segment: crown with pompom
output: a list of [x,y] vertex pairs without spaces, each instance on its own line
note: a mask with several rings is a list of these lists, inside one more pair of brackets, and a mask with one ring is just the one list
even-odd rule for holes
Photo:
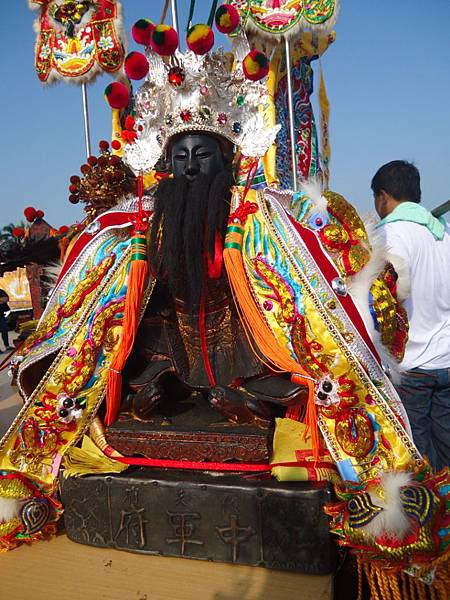
[[136,174],[151,170],[164,152],[171,138],[181,133],[205,132],[225,138],[238,147],[245,156],[257,159],[263,156],[274,141],[279,128],[268,126],[265,122],[263,108],[267,105],[268,97],[267,86],[262,82],[249,80],[245,73],[246,67],[244,59],[248,60],[249,48],[246,38],[242,36],[233,43],[233,53],[225,53],[222,49],[200,55],[190,51],[183,53],[177,51],[171,57],[162,57],[150,48],[146,47],[146,54],[149,64],[148,74],[143,84],[137,92],[134,99],[136,139],[125,147],[124,160]]

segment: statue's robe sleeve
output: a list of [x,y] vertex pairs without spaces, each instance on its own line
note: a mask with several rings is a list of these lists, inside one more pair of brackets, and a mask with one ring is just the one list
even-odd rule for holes
[[[39,498],[43,522],[37,528],[26,526],[23,521],[19,528],[19,534],[29,540],[45,531],[46,521],[49,525],[57,518],[54,508],[54,494],[59,466],[66,451],[76,443],[93,419],[105,395],[107,372],[119,344],[131,256],[131,243],[128,230],[131,224],[130,216],[137,206],[137,200],[130,198],[113,210],[102,214],[83,231],[69,253],[59,279],[35,333],[28,338],[20,352],[22,358],[17,379],[21,393],[25,401],[23,408],[1,441],[0,456],[0,497],[23,502],[25,496],[31,504]],[[2,538],[0,530],[0,546],[8,544]],[[149,280],[146,296],[153,285]],[[9,544],[14,545],[14,535]]]
[[[301,199],[290,192],[268,190],[253,195],[258,209],[248,214],[243,225],[241,253],[246,282],[250,289],[253,305],[248,321],[255,323],[255,310],[269,329],[280,351],[287,349],[290,357],[314,383],[313,393],[318,425],[326,445],[344,480],[359,481],[374,474],[380,461],[384,469],[417,465],[421,459],[411,439],[406,415],[393,385],[385,373],[380,355],[381,344],[376,343],[370,323],[349,290],[352,278],[370,265],[371,251],[364,227],[355,210],[342,198],[330,193],[318,206],[305,196]],[[331,381],[332,391],[322,405],[317,395],[324,381]],[[268,357],[263,343],[259,350],[279,368],[276,353]],[[369,278],[365,292],[367,304],[372,283]],[[238,303],[240,299],[239,285],[235,291]]]

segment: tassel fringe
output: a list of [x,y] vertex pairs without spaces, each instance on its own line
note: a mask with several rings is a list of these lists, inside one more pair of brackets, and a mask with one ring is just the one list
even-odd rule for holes
[[146,238],[144,234],[136,234],[132,239],[132,253],[124,311],[121,336],[118,351],[109,368],[107,379],[107,392],[106,401],[107,407],[105,421],[106,425],[113,423],[116,418],[120,408],[122,388],[122,372],[133,345],[138,327],[143,295],[148,274],[148,265],[146,251]]
[[303,384],[308,387],[308,405],[306,421],[307,431],[311,436],[313,444],[313,453],[317,461],[319,451],[317,421],[314,399],[314,383],[298,362],[293,359],[288,350],[279,343],[258,309],[249,287],[243,261],[242,254],[243,225],[235,218],[228,228],[224,248],[224,261],[229,281],[244,328],[248,335],[254,342],[267,361],[278,370],[291,373],[291,377],[294,382]]
[[428,585],[417,576],[411,576],[403,571],[392,571],[374,562],[367,562],[359,555],[357,559],[358,575],[358,595],[357,600],[364,600],[364,581],[369,589],[371,600],[448,600],[450,587],[450,572],[448,560],[442,562],[436,566],[435,578],[432,584]]

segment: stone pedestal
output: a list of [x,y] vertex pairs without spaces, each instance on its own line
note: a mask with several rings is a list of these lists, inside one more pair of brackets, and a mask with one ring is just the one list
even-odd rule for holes
[[141,468],[116,475],[95,475],[78,478],[70,478],[61,480],[61,494],[65,509],[65,524],[68,537],[74,541],[94,546],[115,548],[139,553],[200,559],[286,570],[308,574],[325,575],[334,571],[336,551],[329,533],[328,520],[323,510],[324,504],[332,500],[331,488],[325,483],[279,483],[272,479],[213,474],[202,472],[145,469]]

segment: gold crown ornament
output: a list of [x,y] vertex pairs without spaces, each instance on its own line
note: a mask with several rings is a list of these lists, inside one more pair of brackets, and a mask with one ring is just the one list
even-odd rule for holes
[[147,46],[146,53],[149,64],[148,74],[143,84],[136,93],[134,100],[136,139],[127,145],[124,152],[124,161],[136,174],[146,172],[152,169],[165,150],[170,139],[177,134],[197,131],[208,132],[225,138],[238,147],[245,156],[257,159],[264,155],[275,139],[279,126],[268,126],[263,111],[268,102],[267,86],[262,81],[251,81],[245,73],[245,61],[250,49],[244,34],[234,40],[232,53],[226,53],[221,49],[201,55],[188,51],[184,53],[177,51],[172,56],[163,58]]

